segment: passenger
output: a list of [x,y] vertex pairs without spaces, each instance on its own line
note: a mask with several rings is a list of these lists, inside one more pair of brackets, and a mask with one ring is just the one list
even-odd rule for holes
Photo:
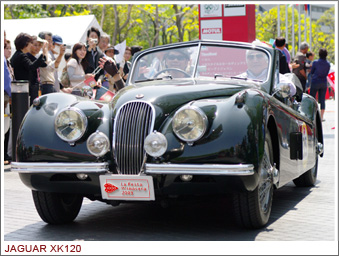
[[247,50],[246,57],[247,71],[243,74],[241,76],[251,79],[257,79],[255,80],[265,81],[267,77],[268,73],[268,56],[264,53],[260,51],[252,50],[248,51]]
[[[242,73],[243,74],[238,75],[238,77],[247,78],[255,80],[262,81],[262,82],[266,80],[268,75],[268,57],[264,52],[257,50],[247,50],[246,55],[246,60],[247,68],[246,72]],[[292,81],[286,76],[282,74],[279,74],[279,82],[282,83],[286,83],[289,85],[290,89],[290,95],[291,97],[295,95],[296,91],[296,87]],[[267,45],[257,40],[252,43],[255,45],[267,47]]]

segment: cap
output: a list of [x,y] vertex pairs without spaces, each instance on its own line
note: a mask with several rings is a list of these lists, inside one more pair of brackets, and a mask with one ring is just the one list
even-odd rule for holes
[[106,50],[105,51],[106,54],[106,51],[110,50],[114,50],[114,54],[117,55],[115,54],[119,54],[119,51],[114,48],[115,47],[110,44],[108,44],[108,46]]
[[47,42],[47,40],[40,38],[42,37],[37,36],[37,41],[42,43]]
[[61,37],[57,35],[53,35],[52,38],[53,43],[62,44],[63,44],[63,41]]

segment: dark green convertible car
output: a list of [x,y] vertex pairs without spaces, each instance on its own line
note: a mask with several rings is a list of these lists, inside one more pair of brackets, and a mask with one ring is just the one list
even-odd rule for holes
[[32,190],[35,206],[41,218],[49,224],[60,224],[73,221],[78,215],[84,197],[114,205],[130,201],[159,201],[183,196],[220,195],[233,197],[235,218],[246,228],[261,228],[268,222],[272,206],[273,191],[292,181],[298,186],[311,186],[315,184],[317,175],[318,157],[323,155],[323,140],[322,125],[317,102],[311,96],[302,93],[298,79],[293,75],[279,75],[279,55],[277,50],[256,44],[236,42],[199,40],[156,47],[139,52],[134,58],[126,86],[116,94],[110,102],[97,101],[84,97],[61,93],[48,94],[37,98],[25,117],[18,133],[16,149],[16,162],[12,162],[12,171],[18,172],[23,183]]

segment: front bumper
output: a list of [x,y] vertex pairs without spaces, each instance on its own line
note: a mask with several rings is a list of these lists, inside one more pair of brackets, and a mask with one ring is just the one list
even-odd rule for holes
[[[254,166],[251,164],[240,164],[236,165],[232,164],[156,164],[146,163],[144,172],[147,174],[184,175],[215,175],[238,176],[246,176],[254,174]],[[24,162],[13,162],[11,165],[11,171],[21,173],[98,173],[107,172],[109,169],[107,162],[99,163],[58,163]]]
[[145,174],[164,174],[187,175],[215,175],[238,176],[246,176],[254,174],[254,166],[251,164],[236,164],[238,165],[230,164],[149,164],[145,163]]
[[[253,165],[249,164],[230,165],[216,164],[155,164],[149,163],[144,166],[144,174],[153,176],[153,179],[156,195],[181,195],[226,193],[237,191],[252,191],[257,185],[257,179],[255,174]],[[60,193],[76,193],[86,195],[94,195],[97,199],[101,197],[101,192],[99,179],[100,175],[110,172],[108,163],[65,163],[17,162],[12,162],[12,171],[18,173],[22,182],[31,189],[40,191]],[[189,182],[184,182],[180,180],[179,175],[194,175],[194,178]],[[85,180],[81,180],[77,177],[76,173],[86,173],[89,177]]]
[[52,163],[30,162],[11,162],[11,171],[21,173],[96,173],[107,172],[109,169],[107,162],[97,163]]

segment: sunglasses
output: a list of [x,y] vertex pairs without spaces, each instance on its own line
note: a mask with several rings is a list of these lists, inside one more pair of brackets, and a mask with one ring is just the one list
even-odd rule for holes
[[167,59],[172,60],[176,59],[180,61],[187,59],[183,56],[179,55],[169,55],[168,54]]
[[258,60],[263,60],[261,59],[265,58],[265,55],[261,54],[250,54],[252,55],[248,55],[247,58],[247,59],[252,60],[255,58]]

